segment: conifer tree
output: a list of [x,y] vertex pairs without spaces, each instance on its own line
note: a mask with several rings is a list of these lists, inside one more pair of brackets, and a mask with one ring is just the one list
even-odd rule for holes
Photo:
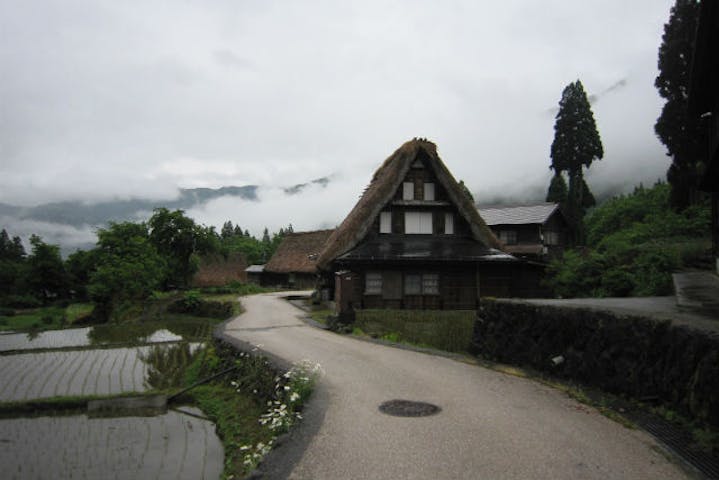
[[551,148],[551,167],[556,173],[567,172],[569,179],[565,212],[574,231],[574,243],[581,243],[583,239],[582,219],[587,206],[594,204],[594,199],[583,177],[583,169],[590,167],[593,162],[603,157],[603,148],[590,105],[581,81],[578,80],[567,85],[563,91],[554,127],[555,135]]
[[221,229],[221,236],[223,239],[227,239],[233,236],[235,231],[235,230],[231,221],[226,221],[223,225]]
[[561,172],[556,171],[552,179],[549,187],[547,192],[546,201],[556,203],[565,204],[567,199],[567,185],[565,180]]
[[699,161],[702,157],[702,139],[705,133],[698,119],[693,118],[687,111],[689,85],[694,41],[698,20],[700,4],[695,0],[677,0],[665,25],[658,57],[659,74],[655,81],[655,86],[666,102],[655,125],[655,132],[667,149],[667,153],[672,159],[672,163],[667,173],[667,179],[671,187],[670,202],[674,208],[682,209],[688,206],[691,200],[692,191],[697,186]]

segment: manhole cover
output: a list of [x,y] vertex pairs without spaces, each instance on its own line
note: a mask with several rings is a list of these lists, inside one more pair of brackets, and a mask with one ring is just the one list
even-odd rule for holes
[[441,412],[441,407],[429,403],[395,399],[383,403],[379,406],[379,410],[384,413],[389,415],[403,417],[419,417],[432,415]]

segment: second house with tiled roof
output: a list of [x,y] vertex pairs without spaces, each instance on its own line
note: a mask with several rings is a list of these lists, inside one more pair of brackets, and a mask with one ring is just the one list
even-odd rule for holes
[[490,228],[505,246],[506,251],[520,257],[540,261],[547,261],[559,257],[566,247],[569,235],[569,225],[558,203],[540,203],[527,205],[516,205],[484,206],[479,208],[479,213]]

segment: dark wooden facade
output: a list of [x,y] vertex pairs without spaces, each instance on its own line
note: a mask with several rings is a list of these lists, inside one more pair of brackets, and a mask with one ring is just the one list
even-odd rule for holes
[[[361,309],[422,309],[473,310],[477,308],[481,297],[534,297],[543,296],[547,293],[538,285],[543,273],[543,266],[519,263],[515,265],[467,264],[458,263],[453,265],[428,264],[415,266],[398,264],[366,265],[354,264],[352,269],[341,272],[344,280],[342,294],[337,299],[339,303],[344,303],[344,308]],[[436,275],[438,287],[435,293],[409,293],[404,290],[409,276]],[[382,287],[380,292],[367,292],[367,275],[378,274],[382,276]]]

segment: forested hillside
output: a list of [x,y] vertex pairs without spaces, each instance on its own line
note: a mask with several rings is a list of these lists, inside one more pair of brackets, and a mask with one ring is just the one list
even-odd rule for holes
[[672,294],[671,272],[692,265],[703,257],[711,246],[710,235],[710,209],[708,204],[694,205],[679,213],[670,208],[670,186],[661,182],[651,188],[637,187],[632,194],[619,196],[607,201],[589,213],[585,218],[587,237],[587,246],[569,250],[549,266],[548,284],[558,296],[569,297],[649,296]]

